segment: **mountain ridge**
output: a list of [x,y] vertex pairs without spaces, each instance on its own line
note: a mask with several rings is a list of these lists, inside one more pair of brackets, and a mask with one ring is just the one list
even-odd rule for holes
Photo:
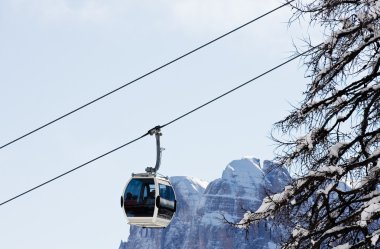
[[131,226],[128,241],[121,243],[119,249],[143,248],[150,249],[167,249],[214,248],[218,249],[233,248],[243,249],[248,248],[276,248],[276,239],[274,235],[282,232],[272,230],[270,222],[261,222],[249,232],[247,240],[245,231],[231,226],[225,223],[224,217],[235,222],[242,218],[246,210],[254,210],[259,207],[268,190],[272,192],[279,192],[290,180],[290,176],[285,168],[265,159],[262,165],[259,159],[252,157],[244,157],[242,159],[234,160],[225,167],[221,178],[216,179],[207,184],[207,182],[193,177],[181,176],[175,176],[170,178],[177,197],[177,212],[170,225],[164,229],[147,229]]

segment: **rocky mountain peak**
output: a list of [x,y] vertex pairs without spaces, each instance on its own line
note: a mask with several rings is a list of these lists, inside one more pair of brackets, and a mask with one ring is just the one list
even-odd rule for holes
[[246,209],[256,210],[260,205],[267,192],[279,192],[290,180],[289,174],[285,168],[270,161],[264,161],[262,167],[259,159],[251,157],[244,158],[230,162],[223,171],[222,177],[209,183],[192,177],[180,176],[171,177],[170,179],[175,190],[177,201],[177,212],[170,225],[165,229],[144,229],[131,226],[128,241],[120,243],[120,249],[140,248],[155,249],[177,249],[208,248],[212,249],[237,248],[241,249],[250,248],[275,248],[276,239],[272,237],[272,232],[266,228],[271,225],[260,223],[250,233],[247,241],[245,231],[232,227],[224,222],[224,218],[237,222],[242,218]]

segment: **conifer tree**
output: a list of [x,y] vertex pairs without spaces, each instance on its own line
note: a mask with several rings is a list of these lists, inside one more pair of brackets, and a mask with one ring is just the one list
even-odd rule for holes
[[[304,99],[282,120],[276,123],[272,135],[278,146],[276,158],[282,165],[287,165],[294,176],[292,184],[288,186],[280,193],[267,196],[259,209],[247,213],[237,226],[247,228],[262,219],[273,219],[284,227],[288,228],[290,232],[281,245],[285,248],[380,248],[380,82],[380,0],[322,0],[308,1],[300,0],[292,6],[295,11],[291,21],[299,20],[306,15],[310,18],[311,24],[322,27],[324,42],[311,51],[304,57],[307,68],[307,86],[303,95]],[[311,48],[316,45],[317,41],[310,41],[306,44]]]

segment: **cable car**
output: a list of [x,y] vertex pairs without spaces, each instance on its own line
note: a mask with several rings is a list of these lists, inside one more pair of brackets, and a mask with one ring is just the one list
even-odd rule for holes
[[162,149],[160,146],[160,136],[162,135],[159,127],[156,127],[148,132],[151,135],[155,134],[156,138],[157,156],[156,164],[154,168],[150,167],[147,168],[145,173],[132,174],[132,177],[127,184],[123,191],[121,198],[121,206],[129,224],[139,226],[146,228],[164,228],[168,226],[175,215],[176,209],[176,204],[175,193],[168,177],[161,177],[157,176],[157,172],[160,166]]

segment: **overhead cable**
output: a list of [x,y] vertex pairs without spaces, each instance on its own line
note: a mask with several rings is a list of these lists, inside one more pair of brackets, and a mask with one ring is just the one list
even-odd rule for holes
[[55,123],[60,120],[71,115],[88,106],[126,87],[154,73],[178,61],[211,44],[223,38],[256,21],[288,5],[295,0],[291,0],[281,5],[242,25],[214,39],[186,53],[158,67],[119,87],[100,96],[81,106],[80,106],[73,110],[65,114],[58,117],[51,121],[44,124],[39,127],[32,130],[0,146],[0,150],[40,130]]
[[148,133],[145,134],[126,143],[101,155],[86,162],[70,170],[55,177],[36,186],[30,189],[11,198],[1,203],[0,206],[12,201],[26,194],[43,186],[60,178],[81,168],[95,161],[112,153],[137,141],[150,134]]
[[[218,100],[250,83],[275,70],[304,55],[319,46],[318,45],[302,53],[300,53],[295,56],[276,66],[253,78],[220,95],[205,103],[177,117],[161,126],[156,126],[154,129],[160,128],[161,129],[170,125],[185,117]],[[146,133],[118,147],[103,154],[80,165],[68,171],[34,187],[7,200],[1,203],[0,202],[0,206],[1,206],[14,200],[43,186],[60,178],[81,168],[116,151],[129,145],[143,138],[151,133],[152,128]]]

